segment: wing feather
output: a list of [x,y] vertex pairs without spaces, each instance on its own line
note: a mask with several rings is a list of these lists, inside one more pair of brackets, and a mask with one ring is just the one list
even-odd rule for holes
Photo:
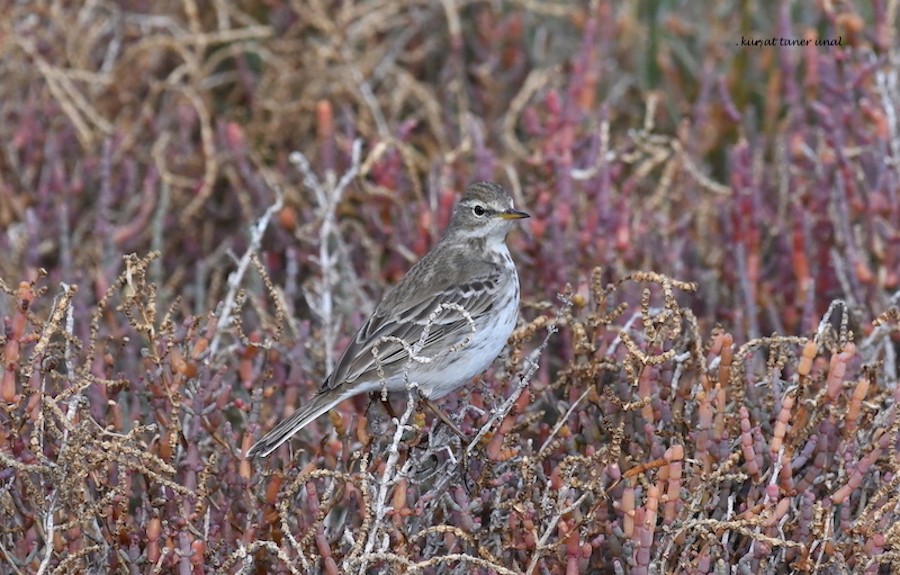
[[[432,315],[441,304],[455,304],[463,308],[477,326],[480,319],[491,310],[497,291],[503,288],[503,277],[500,266],[492,266],[462,285],[457,284],[449,285],[432,297],[416,298],[402,309],[378,309],[360,329],[339,359],[332,373],[322,385],[322,390],[332,389],[344,382],[353,382],[361,378],[376,377],[377,368],[372,351],[376,346],[381,367],[384,371],[389,373],[408,359],[409,354],[403,345],[389,338],[397,338],[413,348],[421,337]],[[448,306],[436,314],[418,356],[431,357],[465,341],[473,332],[469,319],[457,309]]]

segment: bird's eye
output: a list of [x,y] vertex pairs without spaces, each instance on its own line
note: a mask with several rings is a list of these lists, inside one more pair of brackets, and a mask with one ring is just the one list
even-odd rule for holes
[[473,208],[473,212],[476,216],[480,217],[484,215],[486,211],[481,205],[477,205]]

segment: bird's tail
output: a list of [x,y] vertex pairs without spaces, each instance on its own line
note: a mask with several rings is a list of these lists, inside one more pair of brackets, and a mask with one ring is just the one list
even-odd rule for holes
[[282,421],[273,429],[251,447],[247,454],[248,458],[266,457],[297,432],[324,413],[328,411],[345,398],[343,395],[325,392],[317,394],[305,405],[293,413],[286,419]]

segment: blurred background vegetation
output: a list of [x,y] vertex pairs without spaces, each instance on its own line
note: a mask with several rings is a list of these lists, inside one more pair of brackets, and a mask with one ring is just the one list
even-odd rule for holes
[[[0,277],[11,296],[0,298],[5,325],[0,446],[0,504],[9,520],[0,530],[0,573],[127,571],[358,571],[603,573],[708,572],[733,564],[745,572],[890,572],[897,568],[896,483],[897,298],[900,285],[900,53],[897,0],[860,2],[718,1],[466,1],[468,0],[3,2],[0,20]],[[474,436],[539,358],[523,399],[486,438],[500,438],[463,473],[443,454],[440,465],[472,483],[457,494],[433,474],[385,477],[386,438],[366,435],[365,401],[355,402],[302,438],[303,456],[253,469],[240,452],[315,388],[326,374],[326,365],[390,286],[436,241],[461,190],[474,180],[497,180],[533,218],[509,239],[522,279],[524,328],[474,396],[447,399]],[[669,481],[682,462],[693,481],[658,521],[651,486]],[[359,494],[383,485],[399,510],[408,486],[409,514],[392,514]],[[742,39],[810,39],[806,47],[745,46]],[[292,523],[282,523],[297,493],[283,485],[305,486]],[[374,534],[391,542],[381,556],[361,543]],[[547,324],[560,329],[534,357]],[[798,487],[787,471],[815,479]],[[436,433],[417,418],[416,436]]]

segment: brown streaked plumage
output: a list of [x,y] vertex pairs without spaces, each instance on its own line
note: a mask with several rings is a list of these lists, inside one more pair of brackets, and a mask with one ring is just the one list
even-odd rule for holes
[[513,200],[502,187],[493,183],[481,182],[471,185],[454,209],[449,225],[440,240],[384,297],[374,312],[353,338],[318,391],[310,400],[251,447],[247,457],[265,457],[302,428],[344,399],[385,388],[389,391],[403,391],[414,381],[427,401],[440,398],[483,372],[503,349],[518,317],[519,293],[518,275],[504,240],[515,219],[530,217],[525,213],[513,209]]

